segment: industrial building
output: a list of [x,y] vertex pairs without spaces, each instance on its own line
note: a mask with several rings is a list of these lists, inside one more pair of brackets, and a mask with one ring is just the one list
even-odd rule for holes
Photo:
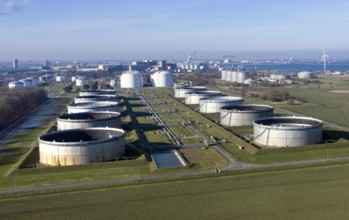
[[83,129],[72,129],[54,132],[43,135],[38,138],[39,145],[40,163],[51,166],[62,166],[83,164],[114,160],[118,157],[123,156],[125,151],[125,142],[124,138],[125,134],[123,130],[116,128],[85,128]]
[[242,105],[238,106],[234,105],[236,106],[228,106],[221,108],[220,113],[220,124],[224,125],[225,126],[243,126],[252,125],[254,120],[261,118],[270,117],[272,117],[274,108],[270,106],[264,105]]
[[104,94],[100,94],[102,95],[97,95],[81,96],[77,96],[74,98],[74,102],[77,103],[93,102],[102,101],[118,101],[118,97],[116,95]]
[[123,88],[134,88],[143,87],[143,78],[140,72],[136,71],[131,71],[127,72],[124,72],[120,77],[120,87]]
[[199,92],[193,91],[195,92],[190,92],[186,94],[185,100],[185,104],[196,104],[196,105],[200,104],[200,100],[203,99],[211,98],[215,97],[222,96],[222,93],[219,91],[203,91]]
[[97,127],[110,127],[119,128],[121,125],[121,113],[117,112],[95,111],[97,112],[85,112],[68,114],[64,114],[60,116],[58,116],[57,121],[57,130],[62,130],[82,128]]
[[67,107],[67,112],[70,113],[88,112],[95,111],[108,111],[117,112],[119,108],[118,107],[118,102],[112,101],[110,102],[106,101],[102,101],[100,102],[91,102],[81,103],[69,104]]
[[288,147],[301,146],[313,144],[317,144],[322,142],[322,130],[323,122],[317,119],[305,117],[298,117],[292,116],[290,117],[276,117],[264,118],[255,120],[253,124],[254,136],[253,143],[258,144],[256,145],[276,148],[281,147]]
[[206,87],[200,86],[196,86],[192,87],[178,88],[175,89],[175,98],[185,98],[187,93],[191,92],[195,92],[206,91],[207,89]]
[[242,105],[243,103],[243,98],[239,97],[224,96],[222,97],[218,97],[206,99],[202,99],[201,98],[199,107],[200,105],[199,111],[202,113],[219,113],[221,108],[227,106],[235,106]]
[[155,72],[155,73],[151,75],[151,83],[153,87],[172,87],[174,82],[174,79],[172,73],[168,71],[161,71],[159,72]]

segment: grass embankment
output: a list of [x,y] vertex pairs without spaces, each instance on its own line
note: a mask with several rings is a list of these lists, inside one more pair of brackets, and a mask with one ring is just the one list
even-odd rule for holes
[[[37,137],[51,129],[55,122],[57,114],[65,110],[65,105],[70,102],[70,99],[52,99],[52,103],[44,110],[43,115],[38,115],[33,119],[26,123],[31,123],[36,126],[33,128],[19,129],[19,131],[12,136],[6,141],[2,145],[3,150],[1,151],[0,158],[0,176],[4,177],[9,175],[15,170],[19,168],[21,164],[37,144]],[[45,112],[49,112],[46,116]],[[56,112],[55,114],[51,114],[52,112]]]
[[76,192],[14,198],[0,199],[0,215],[6,219],[61,219],[63,215],[73,219],[99,218],[136,219],[269,219],[347,219],[349,215],[347,211],[349,192],[346,188],[349,183],[349,169],[348,165],[335,166],[292,170],[287,172],[281,171],[233,176],[226,176],[215,178],[208,178],[180,181],[167,182]]
[[[340,141],[333,143],[295,147],[291,148],[271,149],[259,149],[244,141],[228,130],[201,115],[179,101],[171,97],[173,100],[177,101],[176,109],[182,117],[191,120],[193,125],[203,131],[206,135],[215,137],[218,143],[239,160],[243,162],[254,163],[263,163],[286,162],[291,161],[312,160],[328,158],[349,156],[349,143],[347,139],[349,135],[345,132],[326,127],[324,131],[324,138],[326,135],[326,139],[340,139]],[[238,128],[237,133],[245,133],[251,130],[248,127]],[[286,113],[278,107],[275,112],[280,115],[284,115]],[[263,104],[271,104],[264,101]],[[240,150],[240,145],[244,149]],[[224,143],[223,139],[225,139],[226,143]]]

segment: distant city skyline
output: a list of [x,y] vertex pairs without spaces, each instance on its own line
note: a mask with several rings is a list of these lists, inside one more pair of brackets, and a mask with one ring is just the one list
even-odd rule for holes
[[338,59],[349,58],[349,47],[347,39],[349,35],[347,10],[349,10],[349,1],[343,0],[295,0],[291,1],[269,0],[217,0],[185,1],[135,0],[125,1],[99,0],[72,1],[64,0],[55,1],[39,0],[0,0],[0,24],[1,28],[0,43],[0,60],[43,60],[47,59],[51,60],[128,59],[185,59],[189,51],[197,50],[197,59],[215,59],[232,54],[242,59],[272,59],[293,57],[297,59],[311,58],[319,60],[322,56],[322,49],[325,48],[331,59]]

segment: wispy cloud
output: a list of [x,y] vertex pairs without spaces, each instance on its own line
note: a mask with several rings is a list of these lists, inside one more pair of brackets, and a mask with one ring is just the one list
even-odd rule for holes
[[0,15],[4,16],[9,15],[10,15],[13,13],[22,11],[22,10],[25,6],[31,2],[31,0],[8,0],[4,1],[0,1]]

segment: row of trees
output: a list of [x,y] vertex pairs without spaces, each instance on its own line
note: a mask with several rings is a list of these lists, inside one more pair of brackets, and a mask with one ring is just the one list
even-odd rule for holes
[[41,88],[17,88],[9,90],[8,89],[0,90],[0,130],[4,128],[14,121],[21,117],[26,113],[45,101],[47,99],[47,95],[45,91]]
[[254,97],[258,97],[263,100],[266,100],[274,102],[281,102],[288,101],[291,97],[289,93],[284,91],[280,91],[274,90],[274,91],[262,93],[253,93],[249,94],[252,95]]

